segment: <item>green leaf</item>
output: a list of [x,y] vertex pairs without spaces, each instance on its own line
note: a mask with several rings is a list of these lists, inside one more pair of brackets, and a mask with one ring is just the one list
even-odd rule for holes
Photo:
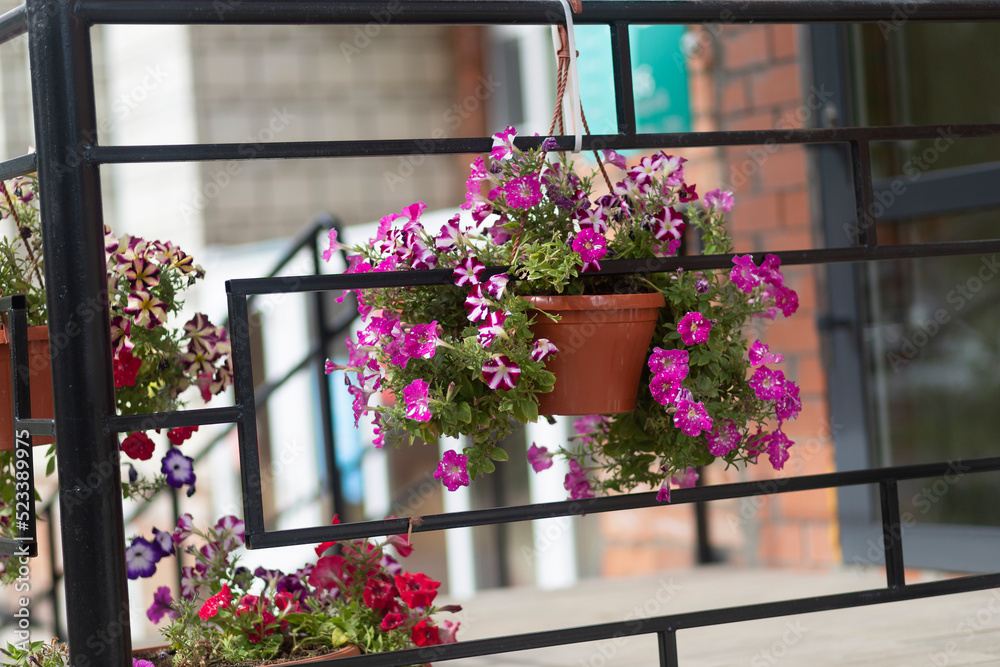
[[501,462],[510,460],[508,454],[503,448],[499,447],[494,447],[490,453],[490,458],[495,461],[499,461]]
[[472,422],[472,415],[471,406],[466,402],[462,402],[457,405],[457,412],[456,416],[458,421],[467,424]]

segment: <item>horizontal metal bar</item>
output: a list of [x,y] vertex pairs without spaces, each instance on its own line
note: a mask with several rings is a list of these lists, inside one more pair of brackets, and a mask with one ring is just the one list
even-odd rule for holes
[[443,661],[551,647],[693,628],[903,601],[990,589],[1000,586],[1000,574],[986,574],[922,583],[896,589],[873,589],[725,608],[698,611],[665,616],[635,619],[571,628],[457,642],[449,644],[316,662],[316,667],[398,667],[432,661]]
[[0,538],[0,556],[24,556],[33,557],[37,556],[37,542],[30,542],[24,541],[14,538]]
[[[655,492],[613,496],[456,512],[423,516],[411,526],[409,517],[264,532],[247,538],[248,548],[267,548],[396,534],[442,530],[462,527],[505,523],[651,507],[665,505],[657,501]],[[675,505],[810,490],[878,483],[887,480],[919,479],[1000,470],[1000,457],[983,458],[829,473],[672,490],[670,504]]]
[[[379,3],[361,0],[331,2],[295,0],[276,2],[269,0],[80,0],[76,14],[94,23],[143,24],[181,23],[211,24],[216,23],[274,24],[301,23],[365,23],[375,20],[397,24],[551,24],[563,21],[563,7],[558,2],[527,0],[492,0],[488,2],[472,3],[465,0],[428,0],[419,2]],[[634,24],[861,23],[898,20],[900,9],[898,2],[891,0],[868,1],[862,0],[761,1],[740,3],[718,0],[699,0],[681,3],[660,0],[632,1],[583,2],[583,13],[574,17],[574,22],[582,24],[605,24],[624,18]],[[905,16],[908,21],[994,21],[999,19],[993,3],[969,1],[909,3]]]
[[[0,15],[0,44],[5,43],[27,32],[27,27],[26,6],[22,4]],[[10,177],[4,177],[0,180],[5,180]]]
[[[971,209],[1000,206],[1000,192],[994,186],[1000,179],[1000,163],[993,162],[943,170],[900,175],[875,180],[873,184],[874,200],[879,203],[875,218],[879,222],[924,218]],[[974,194],[955,201],[951,196],[959,179],[963,184],[963,189]]]
[[[358,289],[451,284],[454,278],[451,269],[434,269],[421,271],[404,271],[371,273],[292,276],[268,278],[234,279],[226,282],[226,290],[235,295],[291,293],[331,290]],[[774,252],[783,265],[794,265],[908,259],[935,256],[970,255],[1000,252],[1000,239],[959,242],[893,245],[867,248],[852,247]],[[602,262],[602,269],[588,275],[614,275],[674,271],[678,269],[693,270],[730,269],[733,265],[732,258],[743,253],[639,259],[631,260],[613,260]],[[485,276],[508,271],[509,267],[500,266],[487,268]],[[759,264],[765,253],[750,253]]]
[[0,180],[8,180],[33,173],[37,171],[37,157],[35,153],[29,153],[21,156],[0,162]]
[[31,436],[38,436],[55,437],[55,419],[21,419],[15,421],[15,427],[19,429],[26,429]]
[[[90,146],[83,152],[87,161],[94,164],[178,162],[266,159],[308,159],[312,158],[484,153],[491,151],[492,138],[443,138],[439,139],[409,139],[248,143],[109,146]],[[583,138],[583,150],[606,149],[624,150],[657,147],[676,149],[689,147],[789,144],[837,143],[861,140],[870,142],[946,138],[976,138],[1000,135],[1000,124],[957,124],[953,125],[785,129],[619,135],[588,135]],[[515,144],[523,148],[538,146],[546,137],[540,137],[518,137]],[[574,137],[557,136],[559,148],[567,150],[573,148]]]
[[143,431],[164,428],[169,428],[238,422],[242,417],[242,408],[236,406],[232,407],[199,409],[192,410],[131,415],[118,415],[105,418],[105,433],[119,433],[129,431]]
[[27,309],[27,300],[25,295],[21,294],[14,294],[12,295],[0,296],[0,311],[6,311],[18,309]]

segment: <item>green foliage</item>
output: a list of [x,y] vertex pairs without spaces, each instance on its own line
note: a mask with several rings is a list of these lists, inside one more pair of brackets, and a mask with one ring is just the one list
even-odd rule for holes
[[53,638],[47,643],[41,641],[14,643],[8,643],[6,648],[0,649],[0,653],[4,658],[2,665],[6,667],[70,667],[68,645],[59,643],[57,639]]

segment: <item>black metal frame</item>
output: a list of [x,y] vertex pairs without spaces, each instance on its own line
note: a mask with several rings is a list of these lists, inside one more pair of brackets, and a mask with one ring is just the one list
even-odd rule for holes
[[[104,273],[100,165],[113,163],[250,159],[235,145],[97,146],[89,30],[93,24],[366,23],[384,3],[360,0],[329,2],[294,0],[28,0],[27,5],[0,17],[0,41],[28,31],[38,153],[0,163],[0,179],[38,169],[46,224],[44,235],[51,330],[74,333],[53,366],[61,495],[63,544],[72,664],[129,665],[131,647],[125,582],[124,541],[116,433],[143,427],[152,418],[159,427],[236,422],[240,435],[248,546],[261,547],[407,532],[406,518],[286,531],[265,531],[261,509],[254,399],[246,335],[249,294],[447,283],[451,277],[440,271],[231,281],[227,286],[233,335],[237,399],[234,407],[125,417],[115,416]],[[898,4],[884,0],[803,0],[738,3],[703,0],[681,3],[658,0],[587,2],[576,23],[608,25],[611,37],[619,133],[585,137],[584,148],[638,148],[772,144],[843,144],[850,150],[856,200],[850,246],[777,253],[785,264],[819,264],[952,254],[976,254],[1000,250],[1000,241],[879,247],[875,233],[869,153],[871,141],[935,137],[938,126],[718,132],[695,134],[636,134],[628,29],[630,24],[703,24],[891,22],[898,18]],[[888,581],[882,589],[644,619],[637,633],[635,621],[534,633],[345,659],[337,665],[400,665],[598,640],[628,634],[658,634],[660,665],[677,665],[676,632],[686,628],[983,589],[1000,585],[1000,573],[911,585],[905,583],[896,480],[941,475],[953,464],[941,463],[888,469],[853,471],[767,482],[694,488],[675,492],[673,502],[681,503],[860,484],[879,484]],[[562,5],[550,0],[432,0],[392,2],[394,24],[555,24],[563,21]],[[253,159],[333,157],[487,152],[490,138],[462,139],[271,143],[257,151]],[[653,494],[634,495],[430,516],[415,531],[654,506]],[[938,0],[914,4],[907,21],[997,21],[1000,15],[994,3]],[[722,268],[732,265],[729,255],[605,263],[605,273]],[[1000,136],[1000,125],[949,126],[954,137]],[[1000,470],[1000,458],[960,462],[969,471]],[[92,470],[98,473],[94,484],[79,482]],[[561,148],[569,149],[572,138],[556,137]],[[541,140],[529,138],[518,142],[525,147]]]

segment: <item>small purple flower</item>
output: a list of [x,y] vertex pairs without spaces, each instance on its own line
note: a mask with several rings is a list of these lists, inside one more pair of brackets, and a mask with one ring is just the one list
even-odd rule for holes
[[467,469],[467,465],[468,457],[457,453],[453,450],[448,450],[445,453],[437,469],[434,474],[434,478],[440,479],[445,487],[450,491],[455,491],[461,486],[468,486],[470,481]]
[[751,255],[744,255],[743,257],[735,256],[733,259],[734,266],[730,274],[730,280],[739,290],[749,295],[753,290],[761,281]]
[[705,278],[700,278],[696,280],[696,292],[700,294],[708,293],[709,289],[709,283]]
[[515,178],[504,184],[502,188],[508,205],[520,209],[529,209],[539,203],[542,198],[541,185],[537,174],[530,173],[525,175]]
[[558,144],[557,140],[553,137],[548,137],[541,143],[541,149],[547,152],[552,151],[558,148]]
[[727,212],[732,209],[734,202],[733,193],[730,191],[724,191],[720,189],[716,189],[708,192],[704,196],[704,203],[709,210],[718,210],[723,212]]
[[748,358],[752,366],[756,367],[774,363],[780,363],[784,361],[783,355],[769,352],[769,347],[757,339],[752,345],[748,353]]
[[514,149],[513,144],[513,140],[516,136],[516,130],[511,126],[507,126],[505,130],[493,135],[494,142],[490,157],[495,160],[504,160],[512,154]]
[[157,528],[153,528],[154,540],[155,544],[160,548],[164,555],[174,555],[175,549],[172,534],[166,531],[161,531]]
[[715,456],[723,456],[739,446],[742,437],[734,424],[731,420],[727,420],[721,424],[718,424],[714,430],[707,435],[708,447],[709,452]]
[[245,543],[245,525],[243,521],[232,515],[227,515],[219,520],[215,526],[216,531],[220,533],[226,533],[221,545],[224,550],[231,550]]
[[780,422],[794,420],[798,415],[802,408],[802,403],[800,397],[800,388],[795,382],[785,379],[785,393],[775,401],[775,413]]
[[159,622],[165,614],[173,619],[179,618],[180,614],[176,610],[172,609],[173,599],[169,588],[165,586],[160,586],[154,594],[152,604],[148,609],[146,613],[149,620],[154,624]]
[[689,363],[689,352],[685,350],[665,350],[656,346],[648,361],[649,370],[655,375],[663,375],[662,381],[673,382],[679,382],[686,378],[690,372]]
[[156,570],[156,565],[164,555],[159,546],[141,537],[135,537],[126,551],[126,562],[127,578],[132,579],[152,577]]
[[488,279],[484,288],[486,293],[493,298],[498,300],[502,298],[509,280],[508,276],[504,274],[497,274]]
[[548,452],[547,448],[543,447],[539,448],[534,442],[527,451],[527,458],[533,470],[537,472],[550,468],[553,464],[553,454]]
[[753,376],[748,383],[754,390],[757,398],[761,400],[775,400],[780,398],[786,394],[785,381],[785,377],[783,372],[779,370],[770,370],[766,366],[762,366],[755,371]]
[[788,448],[794,444],[782,431],[778,430],[771,434],[766,446],[769,460],[775,470],[781,470],[784,464],[789,458]]
[[194,527],[193,519],[190,513],[186,513],[181,515],[178,519],[176,527],[172,535],[175,544],[179,544],[192,534]]
[[668,374],[660,373],[653,376],[650,381],[650,391],[656,401],[662,405],[667,406],[675,402],[681,389],[681,385],[679,381],[672,380]]
[[612,149],[602,150],[605,161],[623,170],[627,169],[627,164],[625,158]]
[[547,339],[543,338],[535,341],[535,343],[530,356],[535,361],[542,361],[553,354],[557,353],[558,349],[554,343]]
[[570,492],[571,499],[575,500],[578,499],[595,497],[591,484],[587,478],[586,471],[580,463],[576,459],[571,459],[569,463],[570,471],[566,474],[564,482],[564,488]]
[[671,476],[670,482],[680,488],[690,488],[695,486],[699,477],[697,470],[694,467],[688,466],[682,474]]
[[477,339],[482,347],[487,348],[491,346],[495,339],[503,333],[503,325],[507,317],[507,313],[503,311],[490,311],[489,315],[479,326],[479,331]]
[[670,483],[670,478],[665,476],[657,493],[656,498],[657,502],[664,502],[669,503],[671,502]]
[[494,390],[498,388],[505,390],[513,389],[517,383],[521,372],[519,367],[514,363],[505,355],[495,355],[482,366],[482,371],[484,379],[489,387]]
[[799,303],[797,293],[793,290],[785,286],[780,286],[777,290],[775,297],[775,304],[781,311],[785,317],[789,317],[797,311]]
[[411,358],[418,358],[429,359],[434,356],[438,339],[440,335],[440,330],[436,321],[430,323],[414,325],[405,333],[402,345],[402,351]]
[[165,474],[167,483],[174,488],[180,488],[186,484],[194,484],[197,479],[193,470],[193,458],[185,456],[177,447],[171,447],[167,454],[164,456],[161,462],[161,471]]
[[132,667],[155,667],[153,663],[144,659],[133,658]]
[[328,234],[328,248],[322,252],[322,256],[325,261],[329,262],[335,252],[343,247],[338,241],[338,233],[336,228],[332,228]]
[[458,246],[462,236],[459,226],[460,215],[456,214],[443,225],[438,235],[435,239],[435,246],[437,250],[444,251],[450,251]]
[[707,413],[702,402],[696,402],[686,399],[678,400],[677,409],[674,416],[674,423],[683,433],[689,436],[698,436],[701,432],[710,430],[713,426],[713,422],[711,418]]
[[406,417],[419,421],[430,421],[432,414],[429,408],[429,384],[425,381],[418,378],[404,388],[403,392],[406,408]]
[[677,330],[681,337],[682,342],[687,345],[691,345],[703,343],[707,341],[713,325],[698,312],[689,312],[680,321],[677,325]]

